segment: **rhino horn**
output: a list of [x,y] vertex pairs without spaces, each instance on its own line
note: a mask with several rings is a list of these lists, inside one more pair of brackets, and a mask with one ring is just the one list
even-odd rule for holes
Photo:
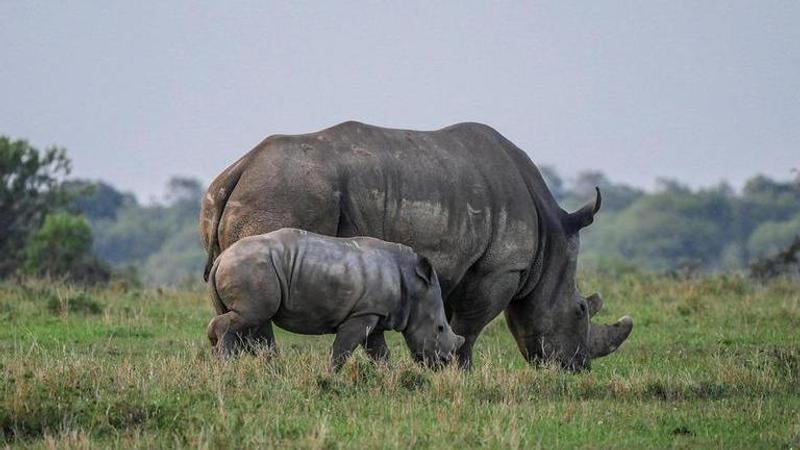
[[594,219],[594,215],[599,211],[601,205],[602,199],[599,187],[595,187],[596,195],[594,200],[588,203],[575,212],[569,213],[564,213],[562,220],[562,225],[567,233],[572,233],[576,232],[592,223]]
[[632,317],[624,316],[612,325],[601,325],[591,324],[589,332],[589,347],[591,358],[597,358],[607,355],[615,351],[626,339],[630,335],[633,325]]

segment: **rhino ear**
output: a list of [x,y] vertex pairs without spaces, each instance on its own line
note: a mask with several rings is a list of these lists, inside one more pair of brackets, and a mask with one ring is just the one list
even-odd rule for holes
[[417,260],[417,264],[415,269],[415,273],[429,285],[433,284],[435,273],[432,265],[426,257],[419,255]]
[[592,317],[603,308],[603,302],[602,298],[598,293],[594,293],[585,299],[588,305],[589,316]]

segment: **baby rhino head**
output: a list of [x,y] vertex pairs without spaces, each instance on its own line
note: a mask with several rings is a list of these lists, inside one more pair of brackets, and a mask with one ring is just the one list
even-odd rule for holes
[[408,280],[410,309],[408,320],[403,334],[414,359],[418,362],[432,368],[440,368],[452,359],[455,353],[464,342],[464,338],[455,334],[449,325],[446,318],[440,286],[435,272],[430,262],[427,258],[420,256],[417,261],[412,279]]

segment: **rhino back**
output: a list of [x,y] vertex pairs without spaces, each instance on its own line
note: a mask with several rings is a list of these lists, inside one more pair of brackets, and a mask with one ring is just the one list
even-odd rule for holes
[[408,257],[400,255],[396,250],[373,239],[342,239],[319,235],[298,229],[282,229],[263,236],[268,245],[272,260],[282,286],[281,306],[274,318],[276,325],[293,332],[308,334],[332,333],[347,318],[354,315],[378,314],[385,317],[398,307],[401,295],[400,266]]
[[417,131],[380,128],[355,122],[347,122],[316,133],[293,136],[273,136],[252,151],[246,168],[228,202],[219,230],[222,249],[246,235],[262,233],[289,226],[328,235],[349,236],[364,235],[405,244],[431,259],[437,271],[446,296],[469,270],[490,271],[500,266],[524,271],[529,265],[536,246],[533,237],[537,231],[537,211],[513,153],[519,150],[490,127],[472,123],[456,125],[435,131]]

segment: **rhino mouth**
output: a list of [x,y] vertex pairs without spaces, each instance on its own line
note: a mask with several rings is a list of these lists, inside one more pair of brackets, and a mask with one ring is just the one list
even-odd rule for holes
[[427,368],[434,370],[440,370],[447,366],[453,359],[453,353],[436,353],[435,356],[426,356],[424,353],[416,352],[412,354],[413,361]]
[[526,358],[529,363],[540,368],[556,365],[562,369],[572,372],[591,371],[591,361],[589,349],[584,346],[580,345],[573,352],[566,354],[558,349],[546,344],[544,338],[539,337],[531,340],[538,342],[538,345],[531,347],[526,346]]
[[570,360],[561,362],[562,369],[572,372],[576,372],[591,371],[591,360],[587,357],[575,357]]
[[562,369],[567,371],[576,373],[586,371],[591,371],[591,363],[590,359],[584,356],[576,356],[570,359],[562,360],[551,356],[547,357],[542,357],[537,355],[529,358],[529,362],[536,367],[543,368],[549,366],[556,365]]

